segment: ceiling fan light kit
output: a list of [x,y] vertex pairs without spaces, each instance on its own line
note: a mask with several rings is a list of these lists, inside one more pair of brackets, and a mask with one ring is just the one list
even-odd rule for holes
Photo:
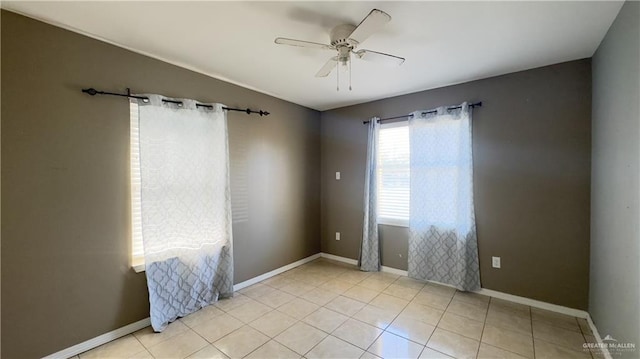
[[[400,66],[405,60],[404,58],[379,52],[363,49],[356,51],[357,47],[370,36],[381,29],[381,28],[392,19],[387,13],[377,9],[373,9],[360,23],[358,26],[347,24],[338,25],[330,31],[330,45],[300,40],[279,37],[275,39],[275,43],[285,45],[326,50],[332,50],[337,52],[337,56],[331,57],[320,69],[315,76],[318,77],[327,77],[339,63],[344,66],[349,74],[349,90],[351,90],[351,79],[352,53],[357,58],[367,61],[383,63]],[[340,69],[336,70],[337,87],[338,92],[340,82],[339,77]]]

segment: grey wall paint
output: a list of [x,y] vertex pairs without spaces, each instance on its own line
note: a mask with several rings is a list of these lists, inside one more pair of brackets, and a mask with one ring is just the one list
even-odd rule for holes
[[[473,113],[474,187],[482,284],[486,288],[574,308],[586,309],[588,296],[591,109],[591,74],[590,59],[585,59],[413,94],[328,111],[321,113],[322,131],[322,251],[354,259],[358,257],[362,220],[363,185],[367,130],[361,121],[373,116],[387,117],[466,101],[483,101],[483,106]],[[382,256],[383,265],[406,270],[407,228],[381,226]],[[502,269],[491,269],[491,256],[502,256]],[[335,171],[342,171],[342,181],[335,180]],[[334,240],[336,230],[342,233],[341,241]]]
[[[318,112],[230,84],[8,12],[2,11],[2,202],[2,358],[42,357],[149,316],[148,297],[144,274],[135,274],[129,266],[130,228],[128,163],[129,147],[129,112],[127,100],[115,97],[91,97],[80,92],[81,88],[91,86],[101,89],[122,91],[129,85],[135,90],[223,103],[236,107],[264,108],[273,114],[264,118],[238,113],[229,113],[230,147],[235,210],[244,205],[249,219],[234,224],[235,279],[239,282],[319,252],[319,194],[320,128]],[[244,203],[238,200],[237,192],[245,192]]]
[[[593,110],[592,186],[590,294],[589,311],[602,336],[609,334],[621,342],[631,342],[640,345],[640,110],[640,2],[626,1],[593,58]],[[625,353],[621,357],[637,358],[640,352]]]

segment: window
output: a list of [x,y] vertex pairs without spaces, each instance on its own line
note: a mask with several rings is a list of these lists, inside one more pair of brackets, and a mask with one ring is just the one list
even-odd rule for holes
[[138,109],[138,104],[134,102],[130,102],[130,159],[131,213],[131,253],[132,265],[136,271],[140,271],[144,266],[144,258],[142,234],[141,223],[142,225],[141,210],[141,183],[140,168],[139,145],[139,132]]
[[409,160],[409,130],[407,121],[381,125],[379,132],[377,161],[378,205],[378,222],[382,224],[408,226],[409,216],[410,165]]

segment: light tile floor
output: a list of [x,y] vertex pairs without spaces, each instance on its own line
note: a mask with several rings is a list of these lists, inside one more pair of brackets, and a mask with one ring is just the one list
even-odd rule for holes
[[239,291],[233,298],[224,300],[170,324],[163,333],[154,333],[149,327],[79,355],[79,358],[361,358],[529,358],[541,359],[578,358],[601,358],[603,354],[583,349],[583,343],[595,341],[586,320],[560,314],[429,283],[427,284],[394,274],[360,272],[356,267],[324,259],[319,259]]

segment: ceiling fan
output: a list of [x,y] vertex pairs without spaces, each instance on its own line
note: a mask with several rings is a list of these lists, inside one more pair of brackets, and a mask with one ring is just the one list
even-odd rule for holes
[[[406,60],[401,57],[365,49],[357,50],[355,49],[370,36],[380,29],[391,20],[391,16],[381,10],[373,9],[357,26],[346,24],[339,25],[333,28],[330,33],[330,45],[300,40],[279,37],[275,39],[275,43],[279,44],[309,48],[337,51],[337,56],[331,57],[314,76],[319,77],[327,77],[339,63],[349,68],[349,74],[351,74],[351,60],[352,54],[359,59],[399,66]],[[337,72],[338,89],[339,91],[339,70]],[[351,90],[351,82],[348,89]]]

